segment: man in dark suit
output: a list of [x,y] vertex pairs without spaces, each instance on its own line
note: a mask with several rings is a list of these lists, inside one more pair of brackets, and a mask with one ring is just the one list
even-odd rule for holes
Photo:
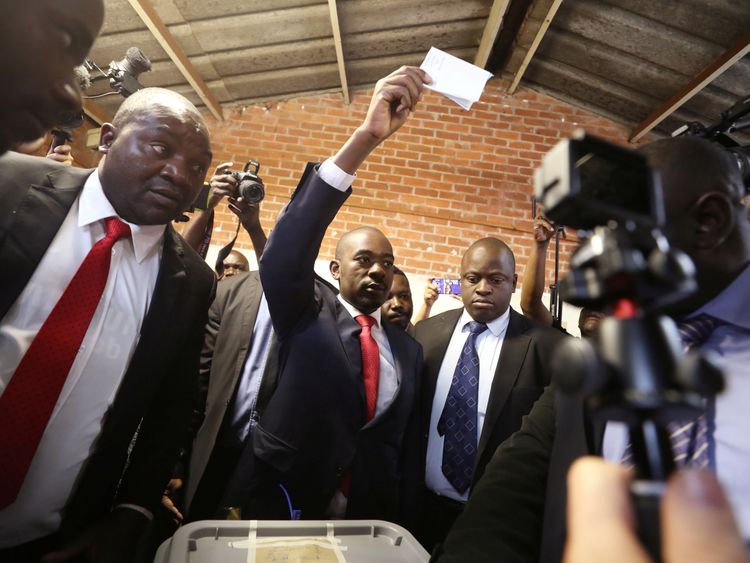
[[16,143],[42,138],[48,129],[59,123],[63,113],[81,111],[81,101],[78,82],[74,75],[74,66],[82,63],[101,27],[104,15],[103,0],[72,0],[64,4],[51,0],[15,3],[12,9],[5,10],[0,21],[0,75],[4,83],[0,93],[0,155]]
[[552,348],[559,338],[559,332],[538,325],[510,308],[510,300],[516,286],[515,260],[511,249],[499,239],[485,238],[473,243],[464,255],[461,264],[461,286],[464,308],[449,311],[416,324],[416,339],[422,344],[424,353],[423,402],[426,448],[426,493],[424,519],[420,530],[421,541],[429,550],[444,538],[468,498],[472,485],[478,481],[497,446],[520,427],[521,421],[550,380],[551,367],[549,363]]
[[[185,495],[185,507],[189,521],[224,517],[221,510],[228,483],[234,472],[243,449],[247,444],[252,430],[275,388],[277,371],[277,346],[266,301],[258,272],[236,270],[231,275],[227,271],[218,286],[216,298],[210,308],[200,367],[204,417],[191,446]],[[266,243],[266,237],[259,220],[260,205],[236,202],[231,208],[241,219],[253,242],[256,257],[259,261]],[[215,175],[211,181],[212,188],[220,180],[236,191],[236,180],[230,176]]]
[[[672,245],[688,254],[696,265],[697,292],[672,307],[668,314],[683,321],[708,314],[719,322],[699,348],[713,350],[720,367],[724,369],[727,391],[712,399],[714,406],[707,445],[713,443],[713,459],[709,466],[721,478],[746,543],[750,537],[750,514],[746,472],[750,459],[746,438],[749,428],[746,410],[750,391],[746,385],[750,331],[746,310],[737,304],[748,302],[750,279],[750,221],[740,201],[745,188],[734,158],[718,146],[700,139],[682,137],[658,141],[640,149],[660,175],[664,192],[666,216],[664,232]],[[582,396],[557,393],[553,385],[545,390],[518,432],[498,448],[463,515],[457,521],[435,560],[446,563],[467,561],[550,562],[561,561],[566,535],[567,478],[569,469],[576,459],[590,454],[603,455],[611,461],[620,461],[623,455],[607,455],[607,449],[615,450],[609,425],[585,408]],[[601,502],[619,502],[604,497]]]
[[427,75],[414,67],[403,67],[377,83],[365,121],[332,159],[317,167],[310,165],[270,236],[260,264],[261,277],[273,323],[280,345],[278,386],[253,433],[254,456],[249,461],[254,481],[242,490],[244,518],[289,518],[301,512],[301,518],[373,518],[408,523],[418,509],[418,433],[416,411],[418,372],[422,354],[417,344],[400,329],[379,321],[381,304],[385,301],[393,276],[393,251],[387,238],[378,230],[367,226],[342,236],[329,270],[340,285],[340,294],[315,278],[313,266],[326,229],[350,193],[354,173],[370,152],[404,123],[415,107]]
[[128,562],[172,472],[197,396],[199,355],[208,308],[215,288],[214,274],[169,226],[197,195],[211,158],[207,129],[198,110],[182,96],[163,89],[145,89],[126,99],[111,124],[102,125],[100,151],[105,155],[96,171],[65,167],[48,160],[8,153],[0,159],[0,264],[3,274],[0,284],[0,438],[2,507],[0,513],[0,557],[5,561],[36,561],[41,554],[57,549],[49,561],[67,561],[79,556],[90,562]]

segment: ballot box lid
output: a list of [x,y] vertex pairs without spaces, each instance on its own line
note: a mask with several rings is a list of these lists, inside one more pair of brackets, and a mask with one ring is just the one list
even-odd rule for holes
[[274,563],[278,561],[319,561],[323,563],[413,563],[428,562],[429,555],[406,529],[390,522],[374,520],[300,521],[247,521],[212,520],[194,522],[181,527],[172,538],[162,544],[156,554],[155,563]]

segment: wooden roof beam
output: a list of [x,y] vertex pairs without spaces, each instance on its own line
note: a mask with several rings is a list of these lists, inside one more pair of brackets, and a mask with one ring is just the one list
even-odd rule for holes
[[224,120],[223,111],[220,104],[187,56],[184,50],[166,26],[149,0],[128,0],[132,6],[156,39],[213,115],[219,120]]
[[718,76],[747,54],[750,50],[750,34],[746,34],[737,40],[719,57],[705,68],[685,86],[677,92],[668,100],[655,110],[631,131],[629,142],[636,142],[709,84]]
[[537,49],[548,29],[563,0],[554,0],[544,18],[540,27],[519,68],[516,72],[512,81],[508,89],[508,94],[513,94],[516,90]]
[[111,122],[114,116],[107,110],[93,100],[84,98],[82,101],[83,110],[86,115],[100,126],[106,122]]
[[350,101],[348,83],[345,66],[345,61],[343,49],[339,21],[336,3],[336,0],[328,0],[329,10],[335,49],[342,91],[345,105],[349,105]]
[[502,27],[503,23],[504,17],[510,4],[510,0],[494,0],[492,7],[485,26],[477,53],[473,64],[481,68],[485,68],[487,63],[496,39]]

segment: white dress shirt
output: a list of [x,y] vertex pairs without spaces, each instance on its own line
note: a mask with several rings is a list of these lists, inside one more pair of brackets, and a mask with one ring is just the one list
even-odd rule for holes
[[[750,416],[746,413],[750,399],[750,265],[723,292],[689,316],[707,314],[727,323],[716,328],[700,349],[713,351],[720,367],[725,371],[725,390],[707,405],[707,411],[709,434],[709,449],[712,465],[730,501],[741,532],[746,541],[750,539],[750,454]],[[608,423],[605,432],[603,446],[603,456],[610,461],[620,461],[629,440],[627,428],[621,423]]]
[[[450,390],[452,379],[463,348],[469,333],[467,324],[473,320],[464,308],[451,337],[439,371],[432,406],[429,429],[426,463],[426,487],[435,493],[464,503],[468,498],[468,490],[462,494],[455,489],[442,472],[443,445],[444,437],[438,433],[437,426]],[[509,321],[510,307],[504,314],[487,324],[488,329],[477,336],[476,345],[480,372],[478,389],[477,422],[477,444],[480,439],[492,385]]]
[[[96,448],[96,440],[137,344],[142,322],[148,309],[158,273],[165,226],[139,226],[131,224],[132,238],[119,240],[113,247],[109,276],[103,294],[65,382],[16,500],[0,512],[0,548],[16,545],[56,532],[60,524],[62,511],[86,462]],[[90,176],[25,288],[0,323],[0,396],[5,389],[34,338],[93,245],[105,236],[104,218],[117,215],[103,192],[97,171]]]
[[[392,352],[390,348],[389,342],[381,323],[381,309],[379,308],[368,315],[374,318],[376,322],[371,328],[371,333],[379,348],[380,366],[380,370],[378,386],[378,392],[375,415],[376,419],[393,402],[400,384]],[[364,314],[343,299],[339,293],[338,299],[353,318]]]

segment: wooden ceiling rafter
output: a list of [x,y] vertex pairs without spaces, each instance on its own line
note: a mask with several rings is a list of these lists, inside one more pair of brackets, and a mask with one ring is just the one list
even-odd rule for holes
[[223,121],[223,110],[220,104],[190,60],[182,47],[164,23],[149,0],[127,0],[143,21],[159,44],[166,52],[181,73],[216,119]]
[[516,72],[507,91],[510,95],[515,92],[521,80],[536,52],[549,27],[563,0],[554,0],[547,12],[520,66]]
[[339,74],[341,84],[341,88],[345,105],[350,105],[350,100],[348,82],[346,72],[339,18],[336,4],[336,0],[328,0],[330,18]]
[[629,142],[636,142],[649,132],[712,82],[721,74],[750,52],[750,32],[734,41],[724,53],[706,67],[670,98],[655,110],[633,129],[629,138]]
[[479,47],[473,64],[481,68],[485,68],[498,35],[503,26],[504,17],[512,0],[494,0],[485,26],[483,32]]

